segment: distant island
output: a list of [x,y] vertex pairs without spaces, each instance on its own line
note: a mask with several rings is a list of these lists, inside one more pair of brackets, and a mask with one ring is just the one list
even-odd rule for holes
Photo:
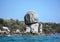
[[[26,33],[24,32],[25,28],[25,24],[24,21],[19,21],[17,18],[16,20],[10,19],[6,19],[0,18],[0,35],[9,35],[7,34],[14,35],[31,35],[31,33]],[[45,22],[40,22],[38,23],[42,23],[43,27],[43,33],[41,34],[51,34],[60,33],[60,23],[54,23],[50,22],[44,23]],[[4,27],[8,27],[8,28],[10,31],[5,30],[6,31],[2,32],[3,30],[2,28]],[[33,35],[35,35],[34,33]]]

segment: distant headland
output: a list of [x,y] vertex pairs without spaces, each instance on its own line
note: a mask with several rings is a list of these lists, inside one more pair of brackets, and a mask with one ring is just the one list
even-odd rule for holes
[[28,11],[24,17],[24,21],[19,21],[17,18],[16,20],[12,19],[6,19],[0,18],[0,34],[1,36],[8,35],[49,35],[47,34],[51,35],[50,34],[60,33],[60,23],[56,23],[48,22],[49,23],[38,22],[38,17],[36,12],[32,11]]

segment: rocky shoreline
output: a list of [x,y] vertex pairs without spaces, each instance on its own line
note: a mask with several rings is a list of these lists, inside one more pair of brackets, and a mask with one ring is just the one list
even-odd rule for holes
[[[20,33],[18,34],[1,34],[0,36],[47,36],[54,35],[53,33],[49,34],[45,34],[41,33],[43,34],[37,33]],[[55,33],[55,34],[59,34],[60,33]]]

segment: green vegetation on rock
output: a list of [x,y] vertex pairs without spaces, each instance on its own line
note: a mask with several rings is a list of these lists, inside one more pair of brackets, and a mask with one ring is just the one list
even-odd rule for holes
[[[14,30],[15,32],[17,28],[18,29],[22,32],[24,32],[24,28],[25,24],[24,21],[20,21],[17,19],[15,20],[11,19],[7,20],[9,19],[4,19],[0,18],[0,30],[2,30],[2,26],[5,26],[9,28],[12,34]],[[55,23],[49,22],[47,23],[39,22],[43,24],[43,33],[47,34],[54,33],[60,33],[60,23]]]

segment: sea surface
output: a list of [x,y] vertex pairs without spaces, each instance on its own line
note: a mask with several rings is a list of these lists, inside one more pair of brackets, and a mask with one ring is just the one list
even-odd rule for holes
[[43,36],[0,36],[0,42],[60,42],[60,34],[53,34],[55,35],[45,36],[47,35]]

